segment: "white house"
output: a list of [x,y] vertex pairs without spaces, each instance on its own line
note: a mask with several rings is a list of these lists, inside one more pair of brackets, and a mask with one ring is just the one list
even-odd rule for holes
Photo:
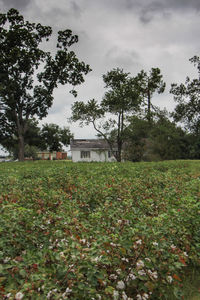
[[[111,152],[108,144],[105,140],[101,139],[72,139],[70,143],[70,147],[72,159],[73,162],[83,161],[86,162],[96,161],[99,162],[111,162],[116,161],[115,157],[113,156],[113,152]],[[114,149],[115,152],[118,149]]]

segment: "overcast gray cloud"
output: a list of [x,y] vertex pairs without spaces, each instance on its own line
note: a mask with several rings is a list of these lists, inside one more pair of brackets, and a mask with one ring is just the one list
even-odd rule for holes
[[[170,84],[174,82],[183,82],[187,75],[192,76],[196,75],[195,68],[188,62],[189,58],[195,55],[199,55],[200,43],[199,37],[200,25],[200,0],[58,0],[0,0],[0,8],[4,12],[11,7],[18,8],[27,20],[52,26],[55,35],[58,30],[69,28],[79,36],[79,43],[73,48],[80,59],[90,64],[93,71],[85,77],[85,83],[78,87],[78,98],[74,99],[72,95],[68,93],[69,88],[60,86],[54,93],[54,103],[47,118],[41,123],[54,122],[63,126],[68,125],[67,120],[71,112],[71,106],[74,100],[81,100],[86,101],[93,98],[100,100],[105,92],[102,75],[116,67],[123,68],[126,72],[130,72],[133,76],[143,69],[147,71],[154,67],[159,67],[167,84],[166,93],[156,96],[153,100],[156,105],[172,110],[174,106],[173,96],[169,94]],[[77,138],[95,137],[95,132],[90,128],[80,129],[77,124],[72,124],[71,129]],[[53,50],[54,45],[53,40],[48,47]]]
[[8,9],[13,7],[20,10],[24,10],[31,2],[31,0],[1,0],[0,3],[0,5],[1,9],[6,8]]

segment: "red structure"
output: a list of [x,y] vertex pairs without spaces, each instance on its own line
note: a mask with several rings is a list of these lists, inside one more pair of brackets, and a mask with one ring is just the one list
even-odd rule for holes
[[51,152],[53,153],[45,151],[43,152],[38,152],[37,154],[40,159],[45,160],[54,160],[52,159],[61,160],[66,160],[67,158],[67,152]]

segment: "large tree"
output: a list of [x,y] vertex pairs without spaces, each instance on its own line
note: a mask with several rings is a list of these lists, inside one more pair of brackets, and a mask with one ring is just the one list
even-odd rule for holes
[[194,56],[189,60],[197,67],[198,71],[198,78],[197,78],[191,80],[188,76],[186,79],[185,84],[181,83],[180,85],[176,84],[172,84],[170,92],[174,95],[174,100],[178,103],[173,114],[174,119],[176,122],[180,122],[184,123],[185,127],[190,132],[199,136],[200,130],[200,59],[198,56]]
[[[41,136],[41,130],[38,126],[38,121],[34,119],[29,119],[27,122],[27,129],[24,135],[24,142],[25,148],[27,144],[30,147],[36,147],[39,149],[45,149],[45,145],[44,140]],[[11,128],[5,128],[7,129],[3,134],[1,130],[0,133],[0,140],[1,144],[4,148],[5,149],[16,158],[18,157],[19,147],[17,135],[17,128],[12,128],[12,130],[8,130]]]
[[[81,102],[75,102],[72,107],[72,121],[79,121],[80,125],[84,125],[92,124],[98,135],[107,141],[113,154],[118,162],[120,162],[122,158],[122,149],[125,139],[126,118],[129,113],[137,112],[139,109],[141,100],[139,96],[136,83],[134,77],[131,77],[129,73],[125,73],[122,69],[117,68],[110,71],[103,75],[103,79],[107,90],[100,104],[99,104],[93,99],[87,103]],[[117,147],[117,151],[113,151],[115,147]]]
[[159,68],[152,68],[148,73],[143,70],[137,74],[136,79],[138,84],[138,88],[140,89],[141,94],[143,97],[143,103],[145,107],[146,113],[146,117],[149,123],[151,123],[152,119],[153,111],[155,108],[152,104],[152,98],[154,93],[156,92],[159,94],[164,92],[165,88],[165,82],[163,81],[163,77]]
[[[59,83],[63,85],[68,83],[74,86],[81,84],[84,80],[83,76],[89,72],[91,68],[83,62],[80,62],[73,51],[69,51],[70,46],[78,42],[78,37],[72,34],[72,30],[59,31],[57,37],[56,53],[54,57],[50,52],[42,50],[41,45],[48,40],[52,33],[51,27],[25,21],[16,9],[11,9],[5,14],[0,14],[0,135],[5,136],[8,131],[16,130],[16,134],[19,145],[19,160],[24,160],[24,137],[28,128],[28,119],[35,117],[41,119],[47,115],[48,110],[51,106],[53,102],[53,92]],[[75,96],[77,94],[72,88],[72,92]]]

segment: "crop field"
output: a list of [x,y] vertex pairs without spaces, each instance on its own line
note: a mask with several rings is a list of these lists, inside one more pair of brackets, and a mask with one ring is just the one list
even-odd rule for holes
[[[0,299],[41,299],[106,300],[189,299],[200,299],[200,239],[200,161],[170,161],[155,163],[76,163],[64,161],[38,161],[21,163],[0,163]],[[191,278],[192,285],[187,287]]]

